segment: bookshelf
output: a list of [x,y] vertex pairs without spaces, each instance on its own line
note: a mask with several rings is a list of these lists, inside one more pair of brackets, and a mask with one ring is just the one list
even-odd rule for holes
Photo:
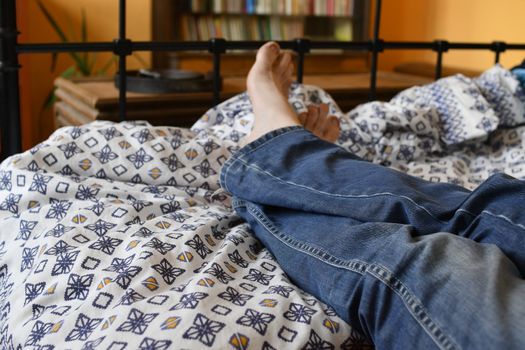
[[[290,40],[301,37],[317,40],[359,41],[368,40],[368,34],[370,6],[368,0],[176,0],[153,0],[152,22],[153,26],[153,40],[166,41],[186,41],[207,40],[213,37],[220,37],[230,40]],[[361,72],[366,70],[367,54],[336,51],[329,52],[315,52],[307,57],[306,74],[342,73]],[[156,52],[153,56],[153,68],[177,68],[204,71],[212,67],[208,57],[204,58],[202,53],[184,53]],[[223,66],[223,75],[244,75],[253,61],[253,52],[226,54]]]

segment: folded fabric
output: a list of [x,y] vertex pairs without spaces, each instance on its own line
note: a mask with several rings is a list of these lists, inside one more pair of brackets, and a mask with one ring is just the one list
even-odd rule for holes
[[[413,87],[400,93],[389,102],[376,101],[363,104],[346,113],[342,112],[329,94],[317,87],[293,83],[288,100],[298,113],[303,111],[308,104],[325,103],[329,105],[330,113],[338,117],[341,125],[341,133],[338,144],[361,158],[388,166],[435,182],[451,182],[472,189],[493,173],[503,171],[516,177],[525,178],[525,150],[521,144],[524,127],[516,127],[525,123],[525,95],[524,90],[514,74],[497,64],[475,79],[459,75],[444,78],[428,85]],[[250,132],[253,121],[253,111],[247,94],[243,93],[210,110],[191,129],[201,137],[206,134],[236,142]]]
[[522,89],[525,89],[525,68],[516,68],[512,70],[512,72],[513,74],[520,83]]

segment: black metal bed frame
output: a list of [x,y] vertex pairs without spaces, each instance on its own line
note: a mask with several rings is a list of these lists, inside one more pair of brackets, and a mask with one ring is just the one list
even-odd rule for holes
[[[227,50],[256,49],[264,43],[260,41],[227,41],[218,37],[207,41],[168,42],[148,41],[132,41],[126,37],[126,0],[119,0],[119,37],[111,42],[67,43],[17,43],[18,32],[16,20],[16,0],[0,0],[0,117],[1,141],[0,160],[21,151],[21,134],[19,110],[19,81],[18,72],[21,67],[18,62],[18,54],[73,52],[112,52],[118,56],[119,72],[126,72],[126,57],[137,51],[185,51],[189,50],[208,51],[213,57],[213,100],[215,104],[220,103],[220,75],[221,57]],[[495,63],[499,62],[500,54],[508,50],[525,50],[525,44],[511,44],[500,41],[484,43],[449,42],[445,40],[437,40],[429,42],[409,42],[383,41],[379,36],[381,9],[381,0],[376,0],[372,38],[368,41],[356,42],[324,41],[313,41],[303,38],[290,41],[279,41],[280,47],[295,51],[297,55],[297,80],[302,83],[305,55],[313,49],[341,49],[349,51],[366,51],[371,53],[370,74],[370,100],[374,99],[376,91],[377,70],[379,53],[388,50],[406,49],[415,50],[432,50],[436,52],[435,79],[441,78],[443,53],[453,49],[474,50],[492,50],[495,54]],[[126,119],[126,74],[119,74],[119,114],[121,122]]]

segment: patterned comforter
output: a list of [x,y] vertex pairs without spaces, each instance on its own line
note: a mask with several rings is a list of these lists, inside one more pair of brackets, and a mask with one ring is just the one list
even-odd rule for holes
[[[231,209],[229,196],[218,188],[220,166],[238,147],[239,140],[250,130],[253,116],[247,94],[242,94],[209,111],[190,130],[172,127],[153,127],[143,122],[127,123],[95,122],[86,126],[60,128],[45,142],[26,152],[9,158],[0,165],[0,349],[179,349],[183,348],[246,349],[354,349],[366,347],[365,339],[337,316],[332,309],[294,286],[275,260]],[[372,102],[343,114],[325,92],[315,87],[294,85],[290,94],[290,102],[300,112],[309,103],[329,102],[331,112],[339,116],[343,130],[338,142],[343,147],[368,160],[386,165],[432,181],[446,181],[473,188],[493,172],[504,171],[516,177],[525,178],[525,126],[525,95],[519,84],[508,71],[496,66],[475,80],[457,75],[423,87],[415,87],[398,95],[390,102]]]

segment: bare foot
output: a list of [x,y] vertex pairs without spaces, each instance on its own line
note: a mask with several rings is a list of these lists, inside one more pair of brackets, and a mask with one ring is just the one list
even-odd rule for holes
[[334,143],[338,139],[340,132],[340,125],[337,117],[328,114],[329,109],[327,104],[322,104],[318,105],[308,105],[308,111],[299,114],[299,119],[304,128],[308,130],[318,137],[326,141]]
[[273,42],[268,42],[261,47],[257,52],[256,61],[252,67],[247,77],[247,90],[252,104],[255,117],[254,124],[251,134],[246,137],[245,142],[248,143],[273,130],[290,126],[301,125],[300,121],[288,102],[288,90],[292,81],[293,67],[290,55],[281,51],[277,43]]

